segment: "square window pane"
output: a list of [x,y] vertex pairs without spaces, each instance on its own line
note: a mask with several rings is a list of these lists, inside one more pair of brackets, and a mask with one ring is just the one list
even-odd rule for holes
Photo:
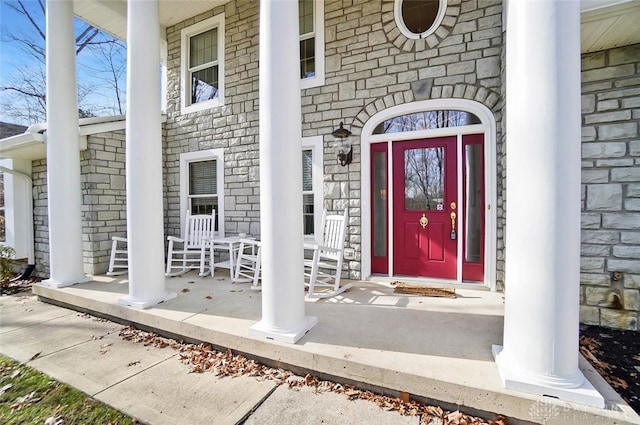
[[310,235],[314,233],[314,194],[303,194],[303,235]]
[[299,12],[300,34],[301,35],[313,32],[314,30],[314,0],[299,0]]
[[301,72],[301,78],[307,78],[315,76],[315,38],[311,38],[304,40],[300,41]]
[[193,104],[218,98],[219,93],[218,86],[218,65],[212,67],[200,70],[192,73],[191,84],[191,103]]
[[196,215],[203,214],[210,215],[215,208],[216,214],[214,226],[214,231],[218,231],[218,201],[217,197],[207,197],[205,198],[190,198],[190,204],[191,214]]
[[217,28],[215,28],[205,32],[194,36],[190,38],[190,62],[189,67],[191,68],[217,60]]
[[189,164],[189,195],[210,195],[217,194],[217,180],[216,159],[207,161],[193,162]]
[[435,147],[432,148],[407,149],[404,154],[405,176],[405,209],[408,211],[424,211],[422,210],[434,211],[438,209],[438,205],[445,205],[444,192],[445,160],[443,147]]

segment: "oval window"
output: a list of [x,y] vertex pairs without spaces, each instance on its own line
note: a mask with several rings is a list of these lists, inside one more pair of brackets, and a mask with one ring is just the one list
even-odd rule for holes
[[441,23],[446,11],[446,0],[396,0],[395,5],[394,12],[397,24],[400,30],[406,37],[414,39],[424,38],[433,33]]

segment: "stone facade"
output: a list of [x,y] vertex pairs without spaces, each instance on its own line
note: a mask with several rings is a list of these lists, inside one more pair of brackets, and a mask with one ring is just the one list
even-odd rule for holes
[[[126,227],[124,131],[117,131],[88,137],[88,149],[81,152],[81,187],[82,191],[84,272],[92,275],[106,273],[108,267],[112,236],[126,236]],[[33,161],[34,230],[35,234],[36,276],[49,277],[49,238],[48,229],[46,160]]]
[[[433,37],[415,42],[400,34],[393,19],[393,1],[366,1],[333,0],[325,2],[325,85],[302,90],[302,137],[330,135],[342,120],[354,135],[354,162],[344,168],[338,164],[328,136],[324,138],[324,208],[330,211],[348,210],[349,221],[347,247],[355,249],[357,260],[361,249],[361,155],[358,137],[365,122],[377,112],[401,104],[418,100],[452,98],[476,100],[492,110],[501,133],[502,102],[501,98],[502,8],[501,1],[449,1],[443,26]],[[237,0],[167,29],[168,53],[168,96],[165,163],[168,234],[179,234],[179,154],[213,148],[223,148],[225,153],[225,230],[231,233],[245,231],[258,235],[259,207],[258,68],[258,3],[250,0]],[[225,106],[183,115],[180,111],[180,50],[182,29],[223,12],[225,16]],[[360,260],[348,263],[349,277],[360,279]],[[497,232],[502,239],[502,224]],[[500,160],[497,171],[502,175]]]
[[640,44],[582,55],[582,111],[583,115],[582,144],[583,169],[582,174],[582,204],[581,319],[583,323],[638,330],[640,308],[640,62]]
[[[497,126],[496,164],[497,200],[497,288],[504,288],[504,248],[506,153],[503,115],[505,66],[500,1],[450,1],[441,30],[426,40],[409,40],[397,30],[393,17],[393,1],[374,2],[343,0],[325,1],[325,85],[302,91],[302,137],[324,136],[324,208],[333,211],[348,210],[349,222],[347,246],[356,251],[356,259],[345,263],[345,277],[360,278],[361,223],[360,136],[363,126],[372,115],[394,106],[418,100],[450,98],[471,99],[486,105],[494,114]],[[237,0],[167,29],[168,57],[167,123],[163,126],[165,215],[165,234],[180,234],[180,154],[208,149],[224,149],[224,176],[225,230],[230,233],[247,232],[259,237],[258,18],[258,3],[251,0]],[[584,55],[582,63],[583,160],[581,276],[581,319],[583,323],[638,330],[640,295],[640,44]],[[89,136],[88,149],[81,154],[83,203],[84,270],[91,275],[106,272],[112,236],[126,234],[124,131]],[[182,115],[180,109],[180,81],[181,29],[225,12],[225,106]],[[33,163],[37,275],[48,275],[48,250],[46,164],[44,160]],[[344,168],[338,164],[328,136],[342,120],[354,135],[354,162]]]

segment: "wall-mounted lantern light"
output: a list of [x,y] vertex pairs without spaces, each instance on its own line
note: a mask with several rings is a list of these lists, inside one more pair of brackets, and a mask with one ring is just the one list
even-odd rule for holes
[[350,140],[351,132],[343,127],[343,122],[340,122],[340,127],[332,132],[332,136],[334,137],[334,145],[337,151],[338,160],[343,167],[351,163],[353,158],[353,152],[352,145]]

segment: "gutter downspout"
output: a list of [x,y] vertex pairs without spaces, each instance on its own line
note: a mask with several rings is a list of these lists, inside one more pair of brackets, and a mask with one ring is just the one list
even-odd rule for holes
[[29,216],[29,220],[27,220],[27,230],[29,235],[28,250],[28,265],[24,272],[18,277],[15,279],[25,279],[30,276],[35,267],[34,227],[33,222],[33,193],[32,195],[33,185],[32,178],[26,174],[1,166],[0,167],[0,172],[4,172],[20,178],[26,181],[28,189],[26,192],[26,201]]

